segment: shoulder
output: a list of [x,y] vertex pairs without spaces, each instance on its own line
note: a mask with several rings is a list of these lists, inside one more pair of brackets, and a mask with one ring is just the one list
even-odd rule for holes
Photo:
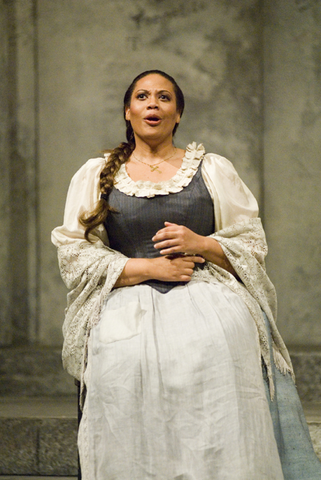
[[67,204],[71,201],[77,202],[81,195],[89,199],[93,202],[97,201],[99,194],[99,188],[100,174],[106,163],[105,157],[99,157],[90,159],[75,173],[70,182],[67,197]]
[[206,170],[206,168],[214,170],[214,169],[218,171],[227,174],[231,173],[229,174],[237,175],[236,169],[235,168],[231,161],[230,161],[226,158],[218,154],[212,153],[208,153],[204,155],[203,166]]
[[212,153],[207,153],[204,157],[202,168],[202,172],[203,176],[210,178],[214,183],[220,183],[226,187],[231,186],[236,187],[239,189],[248,191],[248,189],[240,177],[233,164],[233,163],[226,158],[220,155]]
[[220,179],[229,179],[233,181],[239,177],[237,172],[231,161],[226,158],[225,157],[215,153],[205,153],[205,149],[203,144],[197,144],[195,141],[186,147],[186,157],[191,157],[192,158],[196,157],[203,160],[202,163],[202,171],[203,175],[208,176],[214,180],[215,182],[215,178]]
[[70,183],[71,187],[75,185],[79,186],[79,185],[83,184],[96,183],[100,176],[102,170],[106,164],[106,157],[98,157],[96,158],[92,158],[88,160],[85,164],[83,164],[73,176]]
[[217,154],[209,153],[204,156],[202,167],[202,175],[206,185],[214,201],[216,221],[218,229],[224,228],[235,223],[239,223],[258,216],[258,204],[253,194],[239,176],[232,163],[224,157]]
[[92,158],[86,161],[78,170],[74,175],[73,178],[75,177],[84,175],[89,174],[95,174],[98,170],[100,174],[100,172],[106,164],[107,158],[106,156],[102,157]]

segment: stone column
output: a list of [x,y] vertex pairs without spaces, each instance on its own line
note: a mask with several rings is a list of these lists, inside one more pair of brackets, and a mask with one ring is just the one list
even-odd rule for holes
[[270,0],[265,2],[265,41],[264,64],[265,106],[264,155],[265,222],[270,249],[268,264],[270,274],[277,288],[279,300],[279,325],[285,339],[289,346],[319,347],[321,340],[320,318],[321,306],[320,286],[321,282],[321,156],[321,3],[313,0]]
[[10,237],[10,206],[9,202],[10,194],[10,158],[9,135],[9,120],[10,116],[9,93],[10,89],[9,82],[9,58],[10,53],[9,42],[8,9],[7,2],[2,0],[0,4],[0,103],[0,163],[1,167],[0,186],[0,221],[2,233],[0,245],[0,345],[7,345],[11,343],[11,333],[10,298],[11,287],[10,289],[9,265]]
[[1,46],[2,52],[1,81],[1,158],[2,166],[0,199],[1,203],[1,221],[3,234],[0,249],[1,269],[0,267],[1,305],[2,312],[0,341],[2,345],[25,345],[36,340],[36,327],[37,317],[36,312],[37,286],[36,260],[37,240],[36,236],[37,226],[37,188],[36,165],[37,161],[36,144],[36,112],[35,89],[36,68],[35,63],[35,13],[33,0],[1,1]]

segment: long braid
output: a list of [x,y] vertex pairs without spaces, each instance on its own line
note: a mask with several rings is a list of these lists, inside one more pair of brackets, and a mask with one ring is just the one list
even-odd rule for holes
[[135,147],[135,143],[130,143],[123,142],[119,146],[112,150],[112,151],[108,158],[107,162],[100,175],[100,191],[102,195],[106,198],[108,197],[113,187],[114,182],[114,178],[120,167],[124,163],[128,160],[131,154]]
[[86,212],[79,217],[79,221],[85,228],[85,239],[90,242],[89,235],[94,229],[105,221],[109,212],[115,210],[108,204],[108,198],[113,188],[115,176],[121,165],[127,161],[135,147],[134,141],[129,143],[123,142],[111,152],[103,169],[100,174],[100,189],[101,195],[96,207],[92,212],[88,213]]

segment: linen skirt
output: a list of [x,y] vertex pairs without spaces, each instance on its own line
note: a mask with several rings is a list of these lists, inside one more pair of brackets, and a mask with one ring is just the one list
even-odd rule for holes
[[[88,366],[84,377],[87,390],[83,416],[79,431],[79,448],[83,480],[296,480],[321,478],[320,464],[314,454],[300,404],[291,378],[276,372],[275,377],[277,394],[283,402],[283,415],[289,417],[281,423],[277,399],[271,404],[266,380],[263,375],[256,326],[243,300],[223,284],[192,281],[183,286],[177,286],[164,295],[147,285],[119,288],[111,292],[105,302],[100,321],[90,334]],[[294,440],[290,425],[296,430],[300,422],[301,445],[287,445]],[[312,458],[313,469],[305,475],[306,458]],[[293,464],[293,456],[300,458],[298,465]],[[289,416],[288,404],[296,411]],[[302,438],[306,449],[301,448]]]

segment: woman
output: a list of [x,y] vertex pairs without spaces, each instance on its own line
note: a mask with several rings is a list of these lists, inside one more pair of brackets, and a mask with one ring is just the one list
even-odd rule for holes
[[86,392],[79,434],[79,447],[83,478],[93,480],[111,479],[204,480],[277,480],[314,479],[321,478],[320,464],[315,455],[293,382],[291,360],[275,325],[276,300],[274,288],[265,272],[264,259],[267,252],[264,233],[258,215],[257,203],[228,160],[215,154],[206,154],[202,145],[190,144],[185,151],[174,146],[173,139],[184,109],[184,97],[175,80],[163,72],[152,70],[136,77],[125,94],[124,103],[127,141],[102,158],[89,160],[75,175],[69,188],[63,225],[52,232],[53,243],[57,246],[62,277],[70,290],[64,326],[63,362],[69,373],[81,380]]

